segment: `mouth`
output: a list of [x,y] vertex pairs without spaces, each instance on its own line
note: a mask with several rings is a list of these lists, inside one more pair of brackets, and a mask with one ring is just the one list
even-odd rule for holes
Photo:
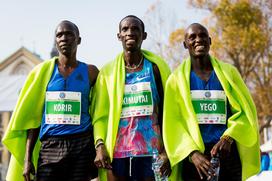
[[201,51],[205,50],[205,46],[203,45],[198,45],[196,46],[195,47],[195,51]]
[[67,44],[64,44],[60,45],[60,48],[65,49],[71,47]]
[[129,44],[130,43],[135,43],[137,41],[134,39],[128,39],[125,41]]

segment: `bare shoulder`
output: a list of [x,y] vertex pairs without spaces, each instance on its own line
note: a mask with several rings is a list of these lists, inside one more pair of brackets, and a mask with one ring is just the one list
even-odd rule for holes
[[99,70],[95,65],[89,64],[88,65],[89,79],[92,87],[95,83],[99,72]]

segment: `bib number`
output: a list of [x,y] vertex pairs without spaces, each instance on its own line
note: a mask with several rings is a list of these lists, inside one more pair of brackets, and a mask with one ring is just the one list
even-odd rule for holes
[[81,111],[81,92],[75,92],[61,91],[63,92],[57,91],[49,91],[51,92],[46,92],[46,96],[45,109],[46,112],[45,117],[45,123],[48,124],[63,124],[80,125]]
[[141,82],[135,84],[129,85],[125,85],[125,91],[123,100],[121,118],[124,118],[138,116],[143,116],[152,115],[153,111],[153,104],[152,93],[151,89],[150,82]]
[[224,92],[225,91],[217,90],[209,90],[205,91],[201,90],[193,90],[195,91],[191,91],[192,103],[196,114],[198,119],[199,124],[226,124],[226,114],[227,110],[226,101],[226,96]]

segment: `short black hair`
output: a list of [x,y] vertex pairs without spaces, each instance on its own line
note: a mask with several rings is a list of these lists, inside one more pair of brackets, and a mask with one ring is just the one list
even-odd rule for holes
[[119,33],[121,30],[121,22],[126,19],[129,18],[134,18],[140,21],[143,31],[144,33],[145,31],[145,26],[142,20],[136,16],[134,15],[128,15],[124,17],[124,19],[123,17],[119,23]]
[[207,33],[209,36],[209,32],[206,27],[199,23],[193,23],[189,25],[185,30],[184,38],[186,38],[187,33],[188,29],[192,27],[193,26],[198,26],[204,29]]
[[57,27],[56,30],[57,32],[57,29],[60,25],[64,23],[71,24],[75,29],[76,33],[78,37],[80,36],[79,27],[78,29],[77,25],[72,22],[67,20],[64,20],[60,22]]

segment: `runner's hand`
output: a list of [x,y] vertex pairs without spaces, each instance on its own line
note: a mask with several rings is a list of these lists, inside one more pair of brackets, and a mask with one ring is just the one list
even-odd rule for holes
[[[203,179],[203,173],[208,179],[208,181],[211,177],[211,174],[215,174],[214,173],[211,163],[210,165],[210,161],[206,158],[204,154],[203,154],[198,151],[193,151],[195,152],[191,153],[191,159],[197,170],[201,179]],[[210,174],[209,175],[209,170],[210,172]]]
[[94,163],[97,167],[98,168],[103,168],[110,169],[112,168],[110,164],[110,159],[105,146],[106,145],[103,144],[99,145],[96,149],[96,157],[94,161]]
[[165,151],[160,154],[159,155],[159,159],[163,161],[163,163],[161,167],[160,166],[160,171],[161,175],[164,175],[169,177],[171,173],[172,170],[171,169],[170,162]]
[[231,143],[233,143],[223,138],[221,138],[218,142],[218,143],[214,145],[211,151],[211,153],[210,151],[212,157],[216,155],[217,155],[218,152],[220,156],[221,157],[225,158],[230,154],[231,148]]
[[31,181],[31,174],[34,175],[35,175],[35,168],[32,162],[33,161],[25,161],[24,165],[24,169],[23,173],[24,179],[26,181]]

